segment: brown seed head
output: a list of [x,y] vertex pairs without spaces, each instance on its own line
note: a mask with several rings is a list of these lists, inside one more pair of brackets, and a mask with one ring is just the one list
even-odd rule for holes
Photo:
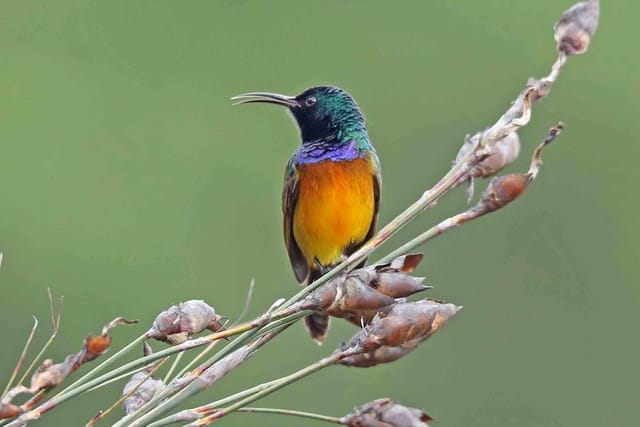
[[557,49],[567,55],[575,55],[585,53],[597,28],[599,17],[599,0],[589,0],[576,4],[562,14],[560,20],[554,25],[554,37],[557,43]]
[[427,421],[433,420],[430,416],[421,410],[404,406],[389,399],[385,398],[372,401],[361,406],[348,415],[341,419],[341,423],[351,427],[428,427]]
[[520,140],[516,132],[511,132],[503,138],[496,142],[493,146],[491,155],[476,165],[470,170],[469,175],[475,178],[481,178],[488,177],[497,173],[507,166],[514,162],[518,158],[521,147]]
[[123,407],[126,415],[135,411],[150,400],[165,387],[161,380],[152,377],[148,377],[148,373],[145,371],[141,371],[134,374],[126,384],[123,390],[122,396],[129,394],[136,386],[140,385],[134,392],[123,401]]
[[172,306],[158,315],[154,321],[151,329],[147,334],[148,337],[167,342],[171,344],[177,344],[185,341],[194,335],[206,329],[216,331],[222,328],[219,322],[223,318],[216,314],[214,308],[210,306],[201,300],[192,300]]
[[88,336],[85,340],[84,347],[85,353],[82,360],[84,362],[90,361],[101,355],[108,349],[110,345],[112,340],[111,336],[107,335],[100,335],[96,336]]
[[345,357],[340,363],[348,366],[365,367],[396,360],[412,350],[438,330],[451,317],[461,308],[452,304],[443,303],[426,299],[415,302],[398,302],[387,312],[379,312],[373,319],[370,325],[353,336],[349,342],[343,345],[340,351],[352,352],[357,350],[360,354]]
[[525,191],[531,181],[531,175],[516,173],[493,178],[485,191],[478,206],[485,209],[489,212],[503,207],[517,198]]

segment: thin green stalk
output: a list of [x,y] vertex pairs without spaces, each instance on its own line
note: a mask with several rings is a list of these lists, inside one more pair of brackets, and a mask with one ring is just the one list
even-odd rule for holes
[[[142,426],[146,425],[155,418],[211,385],[203,381],[195,382],[201,374],[215,363],[236,350],[240,350],[240,345],[245,345],[249,346],[247,353],[241,364],[252,356],[257,350],[287,328],[292,323],[288,323],[277,330],[272,331],[268,334],[263,335],[250,344],[243,344],[254,336],[259,333],[260,329],[251,331],[251,335],[235,348],[231,350],[227,350],[227,348],[233,346],[236,341],[240,341],[241,336],[228,345],[207,361],[204,367],[201,365],[196,372],[192,372],[190,380],[186,385],[182,385],[180,390],[144,415],[138,418],[132,423],[127,425],[131,427]],[[112,427],[121,427],[125,425],[124,418],[117,423]]]
[[286,317],[269,323],[263,327],[257,332],[261,335],[265,334],[282,327],[286,327],[296,322],[300,319],[305,317],[311,313],[311,311],[306,310],[304,311],[298,312]]
[[[483,196],[477,205],[444,220],[417,236],[376,262],[376,264],[381,264],[390,262],[397,257],[405,254],[422,244],[433,238],[442,234],[458,226],[483,216],[501,209],[515,199],[515,197],[510,199],[502,204],[491,207],[486,201]],[[527,173],[530,182],[534,181],[539,171],[542,164],[542,153],[545,147],[554,140],[561,132],[565,125],[560,122],[557,126],[552,127],[547,135],[534,151],[532,157],[530,167]]]
[[85,393],[87,393],[92,392],[112,383],[121,380],[121,379],[130,377],[136,373],[145,369],[147,367],[143,366],[124,373],[116,377],[99,384],[90,389],[86,390]]
[[468,213],[464,212],[444,220],[407,242],[379,260],[374,263],[377,264],[382,264],[390,262],[394,259],[411,251],[424,243],[465,222],[468,215]]
[[85,382],[110,365],[114,362],[121,358],[141,343],[145,339],[145,335],[141,335],[102,362],[91,370],[58,393],[54,398],[60,398]]
[[[157,394],[148,402],[133,412],[127,415],[114,424],[113,427],[122,427],[141,417],[145,418],[148,415],[152,415],[157,413],[159,407],[165,405],[169,405],[172,400],[183,393],[186,387],[194,381],[202,371],[201,366],[188,374],[187,378],[176,378],[163,390]],[[213,356],[207,363],[217,360],[222,357],[218,354],[227,354],[228,348],[238,342],[243,342],[255,335],[258,329],[254,329],[246,331]],[[158,405],[161,401],[162,405]]]
[[47,289],[52,328],[52,333],[45,344],[34,358],[29,366],[25,371],[20,379],[19,378],[18,384],[23,384],[47,350],[56,338],[60,328],[62,312],[62,304],[63,300],[61,296],[58,303],[58,315],[55,314],[53,296],[50,288]]
[[33,339],[38,326],[38,322],[37,318],[33,315],[33,320],[34,322],[26,341],[20,356],[19,357],[15,367],[3,392],[0,397],[4,397],[11,388],[18,374],[26,357],[27,352]]
[[[178,372],[174,378],[175,379],[181,378],[184,374],[188,371],[214,347],[221,341],[214,341],[207,346],[195,357],[190,361]],[[168,375],[165,382],[168,383]]]
[[49,400],[41,405],[23,414],[11,424],[19,425],[19,422],[26,421],[39,418],[41,415],[58,406],[62,403],[102,383],[120,375],[128,371],[173,354],[204,345],[213,341],[227,337],[245,331],[254,329],[260,326],[247,323],[236,328],[210,334],[204,337],[189,340],[183,343],[140,358],[127,363],[104,374],[92,380],[85,382],[88,378],[95,375],[95,369],[101,370],[108,364],[112,363],[115,359],[120,357],[145,338],[144,335],[135,340],[71,385]]
[[[325,367],[338,362],[344,355],[333,355],[319,361],[293,374],[260,384],[199,407],[185,410],[169,416],[152,423],[147,427],[159,427],[182,421],[194,420],[203,415],[213,414],[222,406],[243,399],[251,397],[269,390],[276,391],[272,388],[281,384],[280,388],[283,386],[282,382],[296,376],[290,383]],[[325,365],[327,360],[332,360],[332,363]],[[304,371],[304,375],[299,374]]]
[[162,419],[151,423],[148,427],[158,427],[168,425],[181,421],[185,421],[195,419],[201,415],[213,412],[218,407],[235,401],[253,394],[270,386],[280,380],[278,379],[255,386],[241,391],[207,405],[202,406],[196,409],[202,410],[200,414],[193,413],[193,409],[186,410],[173,414]]
[[203,417],[191,423],[187,425],[193,427],[207,425],[216,420],[223,417],[236,410],[243,407],[292,383],[308,376],[329,366],[336,364],[344,356],[341,354],[335,354],[324,358],[292,374],[281,378],[270,386],[263,389],[221,410],[216,411],[210,415]]
[[[137,419],[137,421],[130,425],[135,426],[139,422],[148,422],[152,420],[156,417],[179,404],[191,396],[201,391],[205,386],[201,384],[193,386],[193,382],[207,369],[227,355],[244,345],[252,339],[259,333],[263,336],[263,329],[253,329],[237,337],[230,343],[205,362],[191,372],[186,378],[178,377],[163,390],[135,412],[126,416],[117,422],[113,427],[121,427]],[[283,318],[271,322],[284,329],[301,317],[300,312],[290,310],[281,311],[281,315],[287,312],[291,313]],[[277,328],[269,328],[270,332]],[[275,313],[271,318],[276,318]]]
[[299,417],[332,423],[337,424],[344,424],[340,418],[335,417],[327,416],[320,414],[294,410],[274,408],[248,407],[238,408],[236,412],[261,413],[265,413]]
[[112,411],[128,398],[134,394],[144,383],[154,375],[157,371],[170,357],[167,357],[156,363],[148,372],[146,376],[134,387],[127,393],[121,396],[109,407],[105,410],[100,412],[87,423],[85,427],[91,427],[101,420]]
[[[181,359],[184,354],[184,352],[180,353],[178,353],[171,365],[170,368],[164,378],[163,383],[167,383],[168,382]],[[214,344],[212,342],[208,347]]]

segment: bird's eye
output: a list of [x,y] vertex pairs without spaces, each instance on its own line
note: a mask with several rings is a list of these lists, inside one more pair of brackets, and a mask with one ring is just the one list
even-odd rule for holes
[[316,104],[317,100],[314,96],[310,96],[306,98],[304,102],[307,107],[310,107]]

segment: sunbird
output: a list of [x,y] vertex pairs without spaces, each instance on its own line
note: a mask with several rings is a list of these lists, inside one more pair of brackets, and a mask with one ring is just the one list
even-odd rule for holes
[[[287,107],[298,125],[301,139],[300,144],[286,164],[282,197],[284,236],[289,258],[297,281],[305,286],[317,279],[356,250],[375,233],[382,181],[379,159],[367,133],[364,116],[353,98],[344,90],[331,86],[319,86],[308,89],[296,97],[266,92],[255,92],[239,95],[231,99],[240,103],[269,103]],[[323,341],[329,325],[328,316],[315,313],[305,318],[305,323],[312,338],[319,343]]]

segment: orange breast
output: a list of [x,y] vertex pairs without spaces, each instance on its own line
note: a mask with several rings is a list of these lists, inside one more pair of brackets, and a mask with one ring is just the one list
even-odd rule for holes
[[299,180],[299,193],[293,220],[293,232],[296,242],[311,265],[315,264],[316,259],[323,265],[327,266],[338,262],[343,258],[345,249],[351,245],[363,241],[374,219],[375,202],[374,197],[373,166],[365,159],[354,160],[337,162],[329,161],[298,166]]

